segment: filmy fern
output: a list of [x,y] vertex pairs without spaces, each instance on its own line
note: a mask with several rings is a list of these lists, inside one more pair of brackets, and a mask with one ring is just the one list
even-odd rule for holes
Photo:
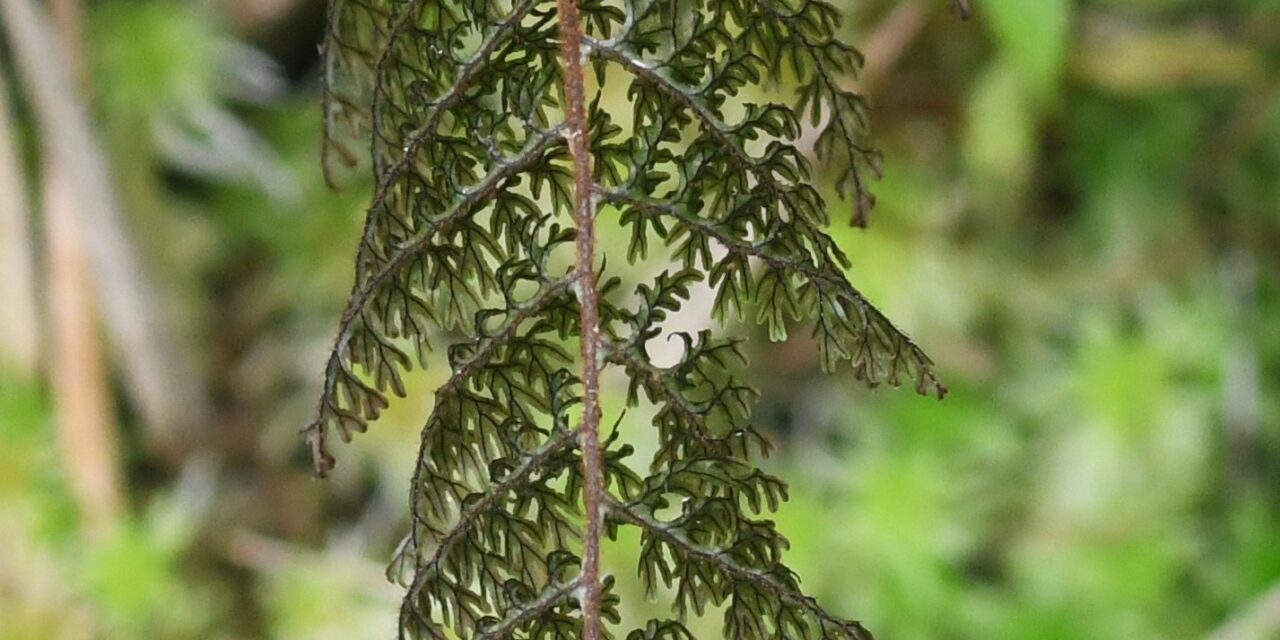
[[[739,342],[704,331],[692,335],[664,330],[663,323],[703,283],[712,290],[715,317],[755,319],[779,340],[793,321],[809,321],[826,371],[848,364],[868,384],[909,382],[921,393],[944,395],[927,356],[848,282],[848,259],[824,231],[830,219],[807,158],[796,146],[806,125],[814,130],[816,156],[850,198],[853,222],[864,225],[873,202],[866,188],[879,160],[865,145],[866,106],[840,83],[858,72],[860,55],[837,38],[840,14],[822,0],[331,0],[326,48],[326,163],[356,157],[341,141],[370,133],[375,190],[357,253],[355,283],[327,363],[317,419],[305,429],[320,476],[331,469],[330,435],[347,440],[379,416],[414,361],[425,367],[436,336],[456,336],[445,349],[451,372],[424,426],[410,493],[410,527],[389,572],[407,587],[399,619],[402,638],[691,638],[686,617],[718,610],[726,638],[870,638],[861,624],[831,615],[805,594],[780,556],[787,543],[767,517],[786,496],[786,484],[753,465],[769,446],[748,418],[755,392],[734,373],[744,360]],[[621,630],[611,578],[599,578],[599,540],[626,526],[641,532],[639,575],[654,597],[672,597],[675,617]],[[598,374],[613,366],[629,378],[628,404],[653,406],[657,452],[645,466],[613,434],[601,439]],[[669,267],[630,294],[594,253],[593,221],[629,232],[628,261],[664,259]],[[677,364],[657,367],[647,353],[652,341],[674,337],[684,346]],[[755,102],[757,96],[791,93],[786,102]]]

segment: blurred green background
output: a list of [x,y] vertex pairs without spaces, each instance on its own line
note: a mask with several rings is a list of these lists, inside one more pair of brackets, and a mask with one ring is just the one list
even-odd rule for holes
[[[835,612],[861,619],[882,639],[1277,639],[1280,631],[1280,0],[976,0],[973,20],[957,21],[942,0],[843,0],[848,35],[869,57],[860,85],[874,105],[874,142],[886,155],[871,229],[833,229],[854,262],[851,279],[934,356],[951,393],[942,404],[901,390],[867,390],[848,377],[823,378],[802,330],[780,345],[753,327],[751,376],[764,394],[756,416],[779,447],[767,464],[792,483],[791,501],[777,516],[804,586]],[[40,119],[4,47],[4,131],[30,206],[8,205],[0,217],[27,220],[26,236],[0,246],[32,257],[35,306],[7,298],[7,317],[34,317],[40,334],[0,341],[0,640],[63,638],[392,638],[400,590],[383,579],[383,564],[406,527],[407,487],[419,427],[443,366],[414,374],[410,396],[353,445],[342,448],[335,478],[314,482],[297,430],[310,416],[326,349],[346,294],[368,179],[358,171],[341,194],[328,191],[320,174],[317,50],[325,8],[312,0],[87,0],[58,22],[125,215],[131,245],[174,332],[174,346],[195,370],[202,401],[178,447],[138,410],[110,331],[91,324],[87,335],[104,360],[55,358],[59,343],[48,335],[51,256],[44,224],[54,200],[42,177]],[[102,386],[104,399],[81,425],[102,437],[101,446],[79,447],[64,406],[89,390],[56,384],[57,363],[70,361]],[[627,617],[661,613],[666,605],[645,603],[634,578],[634,555],[624,540],[607,549],[606,568],[619,577]],[[642,411],[628,414],[621,428],[640,441],[648,428]],[[606,408],[623,404],[623,381],[610,378]],[[605,224],[606,251],[627,241]],[[706,322],[694,305],[685,322]],[[713,619],[699,637],[717,637]]]

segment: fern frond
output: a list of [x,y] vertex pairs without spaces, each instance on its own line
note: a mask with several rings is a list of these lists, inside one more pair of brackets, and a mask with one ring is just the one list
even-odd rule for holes
[[[810,322],[824,371],[837,371],[845,360],[868,385],[911,383],[921,394],[945,394],[927,355],[849,282],[847,258],[825,230],[831,218],[799,140],[806,120],[816,133],[815,151],[863,226],[873,202],[866,183],[878,174],[879,156],[866,145],[867,104],[841,84],[858,73],[862,57],[837,37],[841,15],[823,0],[331,0],[325,50],[326,158],[352,159],[351,131],[363,131],[370,141],[374,189],[355,259],[355,281],[327,360],[316,418],[305,428],[320,476],[334,465],[328,441],[333,431],[346,441],[381,415],[414,363],[427,367],[434,343],[444,343],[450,372],[423,427],[410,493],[410,528],[387,573],[407,589],[400,611],[401,638],[567,638],[688,639],[685,619],[722,606],[726,638],[870,639],[862,625],[829,614],[804,593],[781,557],[788,543],[767,517],[786,497],[786,484],[755,466],[770,447],[749,416],[756,394],[738,375],[745,362],[740,340],[667,331],[663,323],[703,281],[714,290],[714,316],[754,319],[780,340],[793,322]],[[603,536],[634,526],[642,535],[639,576],[653,595],[670,588],[677,620],[648,620],[639,629],[621,630],[611,578],[594,578],[603,517]],[[619,367],[629,379],[628,405],[652,405],[657,451],[641,471],[616,435],[598,440],[598,368]],[[631,233],[627,261],[664,256],[673,267],[635,289],[634,307],[624,307],[621,280],[596,269],[591,238],[592,223],[619,225]],[[659,368],[648,355],[648,343],[664,336],[684,345],[677,363]],[[626,114],[604,88],[626,86]],[[788,92],[789,101],[758,103],[748,97]]]

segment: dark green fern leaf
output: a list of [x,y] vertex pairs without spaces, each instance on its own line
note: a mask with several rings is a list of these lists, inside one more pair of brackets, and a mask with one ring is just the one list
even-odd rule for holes
[[[588,101],[584,131],[566,124],[559,18],[554,0],[331,0],[325,53],[326,163],[354,161],[351,140],[370,139],[374,193],[355,260],[355,281],[325,372],[318,414],[306,431],[321,476],[332,467],[331,433],[347,440],[378,417],[413,365],[445,360],[452,371],[424,424],[411,490],[409,531],[388,573],[406,587],[400,620],[402,638],[581,638],[585,589],[601,589],[605,637],[648,640],[692,638],[683,621],[720,608],[726,638],[870,638],[863,626],[829,614],[804,593],[781,557],[788,544],[768,517],[786,497],[786,484],[754,466],[769,445],[749,419],[756,393],[736,375],[744,363],[739,342],[704,331],[694,335],[664,331],[663,323],[703,281],[714,290],[714,316],[754,318],[780,340],[795,321],[810,322],[824,370],[837,371],[845,360],[868,385],[910,383],[919,393],[944,395],[929,358],[848,281],[849,260],[824,230],[831,217],[796,140],[810,127],[818,160],[835,171],[836,187],[852,201],[853,221],[864,226],[873,202],[866,183],[878,174],[878,155],[865,144],[867,105],[840,84],[858,73],[860,54],[837,38],[841,15],[821,0],[579,0],[585,61],[597,87],[624,88],[628,111],[606,108],[602,88]],[[657,454],[645,463],[612,437],[603,442],[605,534],[633,526],[642,534],[639,575],[652,594],[671,592],[677,618],[621,630],[610,580],[584,585],[582,573],[583,526],[584,478],[578,421],[584,388],[576,345],[584,336],[579,305],[585,286],[598,291],[602,364],[623,369],[630,380],[628,404],[653,406]],[[579,134],[590,141],[592,175],[585,182],[602,224],[621,224],[631,237],[627,261],[664,256],[673,266],[628,296],[618,279],[601,272],[593,283],[574,269],[576,181],[569,144]],[[655,339],[679,340],[683,356],[672,366],[655,366],[647,347]],[[466,338],[437,346],[449,332]]]

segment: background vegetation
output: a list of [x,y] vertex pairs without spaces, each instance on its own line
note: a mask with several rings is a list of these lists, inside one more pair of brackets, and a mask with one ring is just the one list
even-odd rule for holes
[[[852,259],[854,281],[933,355],[952,392],[943,403],[892,390],[865,391],[850,377],[823,378],[802,330],[780,345],[753,328],[751,375],[764,394],[756,416],[780,447],[770,462],[793,485],[781,518],[802,583],[833,611],[862,619],[880,638],[1183,638],[1280,638],[1280,0],[980,0],[969,23],[953,19],[943,1],[846,1],[848,33],[869,57],[860,85],[875,106],[875,142],[886,156],[871,228],[835,231]],[[383,566],[406,526],[407,486],[421,417],[444,367],[412,376],[410,400],[395,403],[375,430],[348,448],[331,481],[315,483],[298,430],[310,416],[328,340],[352,279],[350,260],[370,187],[363,171],[352,172],[342,194],[329,193],[320,174],[316,49],[324,7],[306,0],[112,0],[85,3],[80,26],[81,91],[110,166],[131,243],[201,391],[184,430],[150,419],[131,390],[127,360],[108,328],[88,333],[105,353],[98,378],[107,392],[93,423],[106,444],[108,471],[92,474],[103,448],[76,447],[65,407],[77,397],[56,385],[58,347],[43,334],[37,361],[27,358],[13,318],[33,309],[8,297],[0,361],[0,638],[386,638],[394,633],[399,590],[383,580]],[[0,246],[33,252],[39,327],[51,326],[47,271],[57,263],[45,230],[57,191],[44,186],[38,109],[26,97],[10,46],[2,49],[6,126],[27,183],[30,209],[0,201],[0,219],[27,219],[29,235]],[[608,547],[605,562],[624,591],[638,589],[630,544]],[[608,379],[605,410],[623,405],[624,380]],[[696,304],[681,315],[692,328],[708,320]],[[645,416],[626,415],[623,432],[647,429]],[[605,251],[624,251],[626,236],[602,237]],[[86,497],[84,486],[108,487],[109,496]],[[113,301],[92,283],[100,308]],[[91,356],[68,361],[92,372]]]

